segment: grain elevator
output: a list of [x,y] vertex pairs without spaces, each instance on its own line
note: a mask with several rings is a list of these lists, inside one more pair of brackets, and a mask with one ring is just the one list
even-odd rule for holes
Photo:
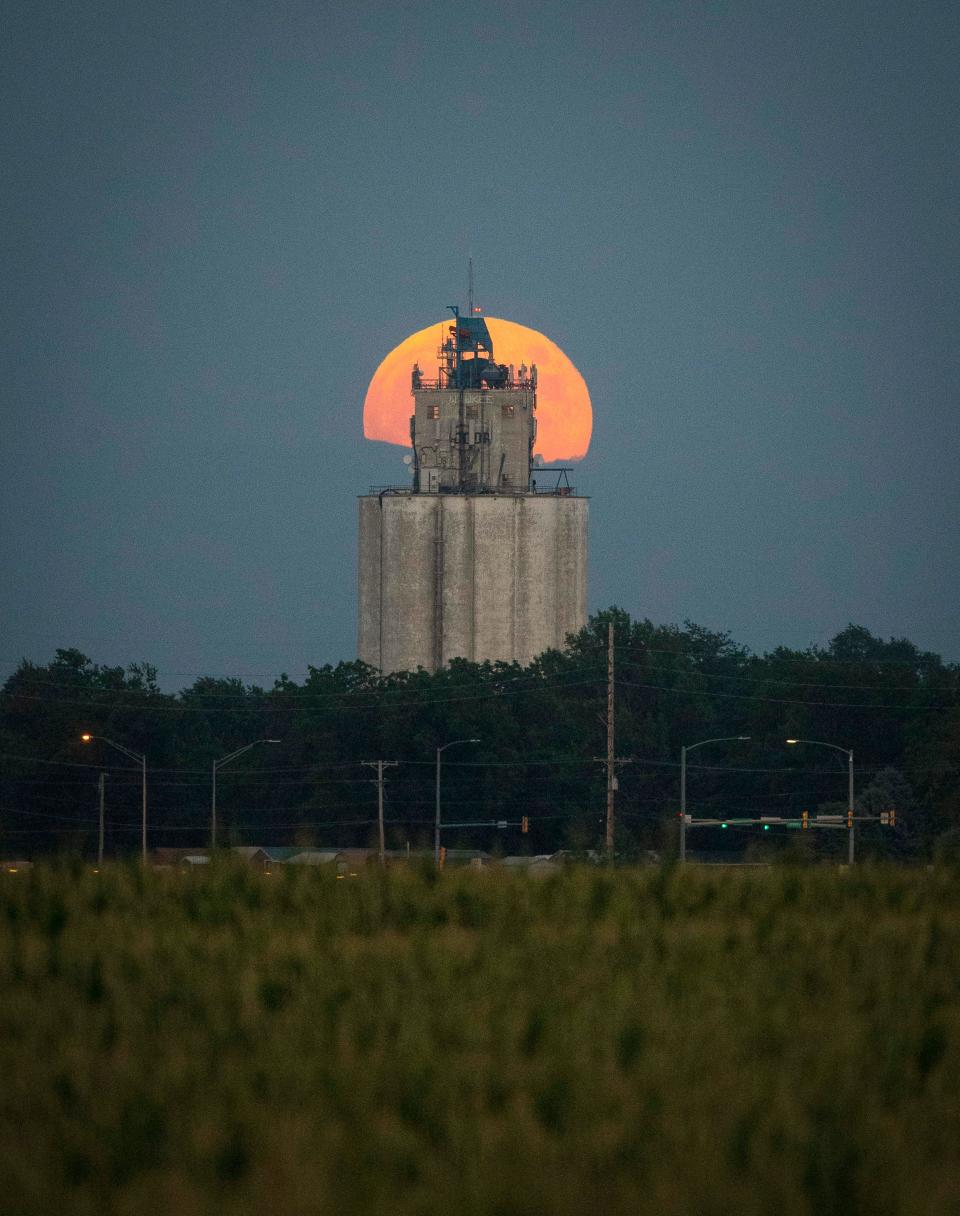
[[569,483],[569,469],[536,467],[532,456],[536,434],[537,368],[496,363],[490,333],[482,315],[462,315],[454,306],[451,323],[442,327],[435,378],[428,378],[417,364],[410,375],[414,411],[410,420],[412,485],[375,488],[359,498],[358,645],[360,659],[385,673],[422,668],[434,671],[454,658],[527,662],[549,648],[558,648],[586,623],[587,502]]

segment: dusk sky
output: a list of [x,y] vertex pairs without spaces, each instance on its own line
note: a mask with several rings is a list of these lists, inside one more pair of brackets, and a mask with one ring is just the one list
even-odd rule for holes
[[363,440],[362,403],[372,373],[392,347],[466,298],[467,256],[475,258],[478,300],[489,313],[538,329],[559,344],[586,378],[594,408],[593,443],[572,480],[591,500],[589,610],[616,604],[638,617],[724,629],[753,650],[824,643],[852,621],[960,660],[960,427],[958,421],[960,302],[960,7],[945,3],[646,3],[330,4],[317,2],[40,5],[10,0],[0,67],[3,261],[1,674],[70,646],[107,665],[149,660],[172,690],[205,673],[262,682],[356,655],[356,495],[407,478],[402,448]]

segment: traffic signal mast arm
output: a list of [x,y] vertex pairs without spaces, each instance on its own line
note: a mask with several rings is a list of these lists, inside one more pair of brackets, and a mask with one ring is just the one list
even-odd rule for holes
[[[695,818],[690,814],[685,817],[686,827],[764,826],[789,826],[799,828],[848,828],[850,815],[846,813],[837,815],[830,814],[810,816],[808,812],[802,812],[800,817],[769,816],[751,817],[732,816]],[[873,815],[854,815],[853,819],[857,822],[877,821],[886,826],[896,826],[896,811],[892,810]]]
[[492,827],[502,830],[512,827],[519,827],[524,833],[529,831],[529,816],[524,816],[519,820],[484,820],[480,821],[444,822],[444,830],[455,828],[482,827]]

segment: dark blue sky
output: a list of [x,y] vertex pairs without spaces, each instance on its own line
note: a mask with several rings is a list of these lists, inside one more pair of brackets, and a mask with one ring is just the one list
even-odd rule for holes
[[958,79],[960,12],[955,4],[566,3],[410,4],[243,3],[38,5],[11,0],[3,49],[3,332],[1,668],[75,645],[105,664],[152,660],[169,688],[204,673],[262,678],[355,655],[356,494],[404,477],[401,449],[362,440],[361,403],[370,374],[390,347],[464,297],[468,253],[477,261],[478,297],[488,311],[540,329],[561,345],[586,377],[595,407],[594,443],[575,480],[592,497],[590,610],[614,603],[661,623],[691,618],[757,649],[826,641],[851,620],[960,659],[958,505]]

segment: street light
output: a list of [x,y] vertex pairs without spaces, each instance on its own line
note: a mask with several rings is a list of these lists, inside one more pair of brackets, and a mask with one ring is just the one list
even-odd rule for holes
[[85,744],[95,740],[103,742],[129,757],[139,762],[141,766],[142,792],[141,851],[143,864],[147,863],[147,796],[146,773],[146,756],[133,751],[125,746],[105,737],[85,733],[81,735],[81,741]]
[[[751,737],[747,736],[727,736],[707,739],[681,748],[681,800],[680,831],[680,861],[685,863],[686,857],[686,758],[688,752],[711,743],[727,741],[750,741]],[[727,826],[724,822],[723,827]]]
[[482,741],[477,738],[470,738],[450,741],[450,742],[436,748],[436,783],[435,806],[435,838],[434,843],[435,865],[439,870],[440,860],[441,805],[441,754],[449,747],[460,744],[476,744]]
[[829,743],[804,739],[789,738],[784,741],[789,745],[803,744],[821,746],[835,750],[847,756],[848,768],[848,864],[853,865],[855,860],[855,832],[853,819],[854,805],[854,755],[853,750]]
[[265,743],[275,744],[282,742],[278,739],[265,739],[256,740],[241,747],[221,758],[213,761],[212,768],[211,832],[211,850],[216,849],[217,841],[217,811],[216,807],[217,789],[217,774],[218,770],[258,744]]

